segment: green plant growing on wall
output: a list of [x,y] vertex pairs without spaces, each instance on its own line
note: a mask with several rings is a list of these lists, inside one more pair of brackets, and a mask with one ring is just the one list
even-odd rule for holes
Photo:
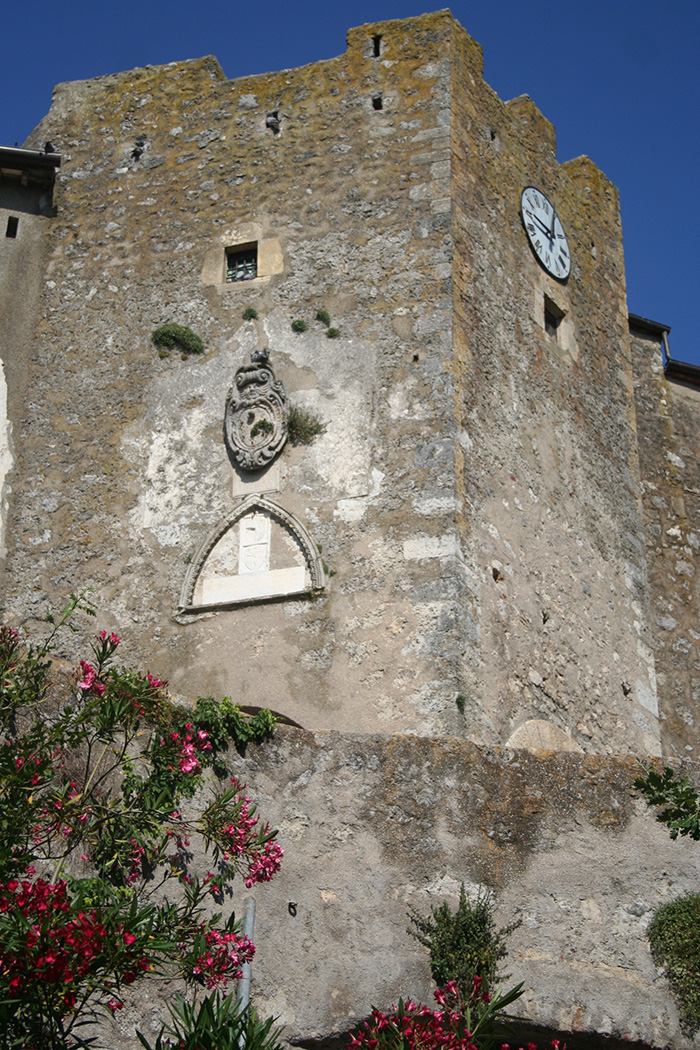
[[326,432],[327,426],[319,417],[296,406],[290,404],[287,420],[288,439],[294,445],[309,445],[319,436]]
[[319,309],[316,313],[316,320],[322,322],[326,327],[330,326],[331,318],[329,312],[324,309]]
[[414,928],[408,931],[430,951],[431,976],[440,989],[454,980],[462,998],[468,1000],[472,993],[474,977],[480,978],[487,990],[508,976],[500,972],[499,964],[507,954],[506,939],[520,925],[519,921],[499,929],[495,925],[493,913],[494,905],[493,898],[489,890],[482,890],[474,897],[468,897],[462,883],[457,910],[453,912],[447,902],[432,908],[430,917],[424,918],[411,908],[408,916]]
[[258,315],[257,310],[252,307],[247,307],[243,312],[242,316],[244,320],[253,320],[257,319]]
[[663,906],[657,911],[648,929],[648,935],[652,956],[656,964],[663,967],[670,984],[678,999],[681,1023],[684,1030],[690,1037],[700,1030],[700,895],[686,895]]
[[260,419],[255,423],[250,432],[251,438],[253,438],[261,434],[268,434],[274,432],[274,426],[268,419]]
[[173,322],[169,322],[155,329],[152,334],[152,343],[166,352],[176,347],[185,354],[201,354],[204,350],[204,345],[200,337],[195,334],[190,328]]
[[332,339],[340,337],[340,329],[333,327],[329,327],[326,332],[327,338]]
[[296,319],[292,321],[291,326],[292,331],[296,333],[302,333],[308,330],[309,325],[305,320],[301,319]]
[[663,807],[656,817],[657,821],[666,825],[673,840],[680,836],[687,836],[696,841],[700,841],[700,802],[697,793],[691,785],[687,777],[677,775],[672,768],[666,767],[662,774],[651,768],[645,770],[645,775],[637,777],[634,782],[634,787],[645,799],[650,807]]
[[[700,895],[685,895],[663,906],[656,911],[648,930],[651,953],[656,965],[663,966],[672,989],[678,1000],[681,1023],[687,1034],[691,1036],[700,1029]],[[649,766],[634,782],[634,787],[645,799],[648,805],[660,809],[656,816],[657,821],[666,825],[672,840],[682,836],[700,842],[700,798],[687,777],[679,775],[670,767],[666,767],[661,774]]]

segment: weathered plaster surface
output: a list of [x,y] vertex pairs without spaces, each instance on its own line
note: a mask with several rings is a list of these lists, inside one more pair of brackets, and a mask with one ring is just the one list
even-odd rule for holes
[[[694,1044],[682,1036],[674,1001],[650,957],[645,931],[658,903],[697,888],[697,845],[682,841],[674,843],[630,790],[636,762],[571,754],[481,749],[461,741],[304,732],[279,727],[273,740],[234,762],[235,773],[248,782],[263,812],[277,824],[286,853],[281,874],[271,885],[255,888],[257,953],[253,969],[254,1002],[260,1009],[280,1016],[291,1042],[348,1031],[375,1007],[388,1008],[401,994],[431,1000],[428,954],[407,932],[409,906],[423,913],[444,899],[456,905],[461,881],[470,889],[489,884],[496,893],[498,923],[523,922],[510,938],[509,973],[526,988],[517,1013],[554,1032],[599,1033],[660,1046],[689,1047]],[[141,1004],[141,1024],[157,1026],[163,1006]],[[134,1014],[120,1018],[126,1030]]]

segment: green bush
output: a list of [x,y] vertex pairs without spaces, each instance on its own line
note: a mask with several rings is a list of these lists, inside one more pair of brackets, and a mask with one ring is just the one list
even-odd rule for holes
[[249,307],[244,310],[242,316],[244,320],[252,320],[257,319],[258,315],[257,311],[254,307]]
[[178,348],[186,354],[201,354],[205,350],[202,340],[188,327],[169,322],[154,330],[152,334],[152,341],[155,346],[166,349]]
[[340,329],[333,327],[329,327],[326,332],[326,336],[329,338],[336,338],[340,336]]
[[327,426],[320,418],[291,404],[288,412],[287,423],[288,438],[292,444],[297,445],[310,445],[318,435],[325,433]]
[[475,898],[468,898],[462,883],[458,907],[454,913],[446,902],[433,908],[428,918],[421,917],[413,908],[409,912],[409,918],[415,929],[409,929],[410,933],[430,950],[431,974],[439,989],[450,981],[455,982],[463,998],[470,999],[474,976],[482,979],[488,989],[508,976],[500,972],[499,965],[506,955],[506,938],[520,925],[519,921],[504,928],[496,929],[493,916],[493,897],[489,891],[480,891]]
[[331,320],[329,312],[323,309],[319,309],[316,313],[316,320],[321,321],[327,328],[330,324],[330,320]]
[[283,1044],[280,1039],[282,1028],[274,1026],[274,1019],[259,1019],[253,1007],[244,1009],[230,997],[221,997],[217,992],[204,998],[199,1008],[179,995],[170,1010],[172,1024],[163,1027],[154,1044],[150,1044],[141,1033],[136,1033],[145,1050],[282,1050]]
[[291,324],[292,331],[296,333],[301,333],[307,331],[309,326],[307,322],[301,319],[295,319]]
[[656,817],[657,821],[666,825],[669,829],[670,837],[675,840],[679,836],[687,836],[696,841],[700,841],[700,798],[687,777],[678,775],[671,767],[666,767],[661,774],[653,768],[643,768],[644,775],[635,779],[634,786],[644,797],[649,806],[663,807]]
[[690,1037],[700,1029],[700,895],[686,895],[661,907],[656,913],[649,927],[648,934],[652,956],[656,965],[663,966],[670,984],[678,1000],[682,1027]]

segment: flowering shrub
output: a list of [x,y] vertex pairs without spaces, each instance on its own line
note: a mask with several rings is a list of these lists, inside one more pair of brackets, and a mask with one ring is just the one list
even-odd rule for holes
[[[499,1042],[499,1026],[510,1019],[505,1009],[522,995],[522,984],[504,994],[491,997],[479,976],[474,974],[470,996],[463,997],[455,981],[450,981],[434,994],[438,1009],[403,1000],[387,1014],[375,1009],[371,1017],[349,1041],[349,1050],[492,1050],[500,1045],[500,1050],[511,1050],[509,1044]],[[551,1044],[552,1050],[559,1050],[560,1042],[554,1039]],[[528,1043],[527,1050],[537,1050],[536,1044]]]
[[[0,629],[0,1048],[85,1047],[75,1029],[94,1020],[99,1011],[119,1011],[128,986],[154,972],[177,973],[192,987],[223,988],[241,976],[241,966],[252,958],[255,946],[239,933],[232,914],[226,919],[211,906],[222,903],[236,874],[248,885],[269,881],[279,869],[282,852],[269,825],[262,824],[242,783],[203,778],[207,767],[224,770],[222,754],[231,739],[240,746],[268,732],[274,721],[267,711],[239,735],[234,730],[244,719],[229,700],[220,715],[210,699],[199,702],[194,712],[177,709],[167,699],[167,682],[115,666],[119,637],[102,631],[95,639],[90,659],[81,659],[69,699],[59,705],[49,690],[50,655],[58,632],[67,627],[77,608],[92,611],[83,598],[74,596],[57,623],[51,616],[49,638],[40,646],[26,645],[16,630]],[[185,815],[181,803],[210,783],[210,797],[196,817]],[[210,853],[212,870],[202,873],[193,867],[195,851]]]

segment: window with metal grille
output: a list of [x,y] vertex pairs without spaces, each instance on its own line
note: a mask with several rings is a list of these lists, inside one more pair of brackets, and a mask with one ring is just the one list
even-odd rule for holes
[[257,243],[228,249],[226,253],[226,283],[248,280],[257,277]]

